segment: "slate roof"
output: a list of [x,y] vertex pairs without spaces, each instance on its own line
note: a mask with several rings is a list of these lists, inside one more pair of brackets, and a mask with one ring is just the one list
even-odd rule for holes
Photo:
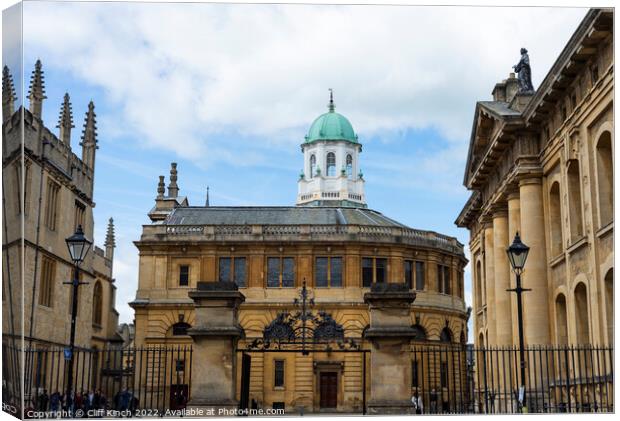
[[269,207],[215,207],[178,207],[169,215],[165,222],[166,225],[301,225],[357,225],[410,228],[387,217],[376,211],[369,209],[337,207],[297,207],[293,206]]
[[516,117],[521,115],[521,112],[509,108],[509,103],[500,101],[478,101],[479,104],[491,112],[495,114],[500,117]]

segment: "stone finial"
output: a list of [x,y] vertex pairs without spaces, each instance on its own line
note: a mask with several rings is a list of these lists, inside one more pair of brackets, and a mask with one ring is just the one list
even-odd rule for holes
[[94,169],[95,161],[95,150],[98,149],[97,142],[96,115],[94,111],[94,104],[92,100],[88,103],[88,110],[86,114],[80,145],[82,148],[82,161],[92,169]]
[[207,186],[206,201],[205,206],[208,207],[210,206],[209,193],[209,186]]
[[3,121],[7,120],[11,116],[12,116],[15,110],[15,102],[17,98],[15,92],[13,80],[8,67],[5,65],[3,69],[2,88],[2,105]]
[[71,129],[75,127],[73,124],[72,106],[70,102],[70,98],[68,93],[65,93],[61,107],[58,124],[56,127],[60,129],[59,132],[59,139],[70,146],[70,141]]
[[178,197],[178,194],[179,188],[177,184],[177,163],[173,162],[171,163],[170,176],[170,182],[168,186],[168,196],[172,198],[174,198]]
[[157,198],[163,198],[165,194],[165,180],[164,182],[165,177],[163,175],[159,175],[159,180],[157,188]]
[[112,260],[113,259],[114,249],[116,245],[115,241],[114,222],[112,217],[109,219],[104,246],[106,247],[106,254],[105,252],[106,257]]
[[40,119],[42,116],[42,106],[43,100],[47,98],[45,95],[44,78],[42,68],[41,61],[37,60],[35,64],[35,68],[32,72],[29,91],[28,93],[29,103],[29,109],[31,113]]

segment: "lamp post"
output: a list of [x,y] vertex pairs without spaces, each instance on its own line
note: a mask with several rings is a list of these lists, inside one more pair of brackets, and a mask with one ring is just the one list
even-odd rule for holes
[[520,375],[520,389],[523,388],[523,400],[521,401],[520,412],[525,405],[525,368],[524,345],[523,320],[522,307],[522,292],[531,290],[522,288],[521,283],[521,276],[529,251],[529,247],[522,242],[517,231],[512,244],[506,250],[512,269],[516,276],[516,288],[506,290],[517,294],[517,309],[519,341]]
[[78,225],[76,232],[71,236],[65,239],[70,255],[75,267],[73,280],[65,283],[72,285],[73,290],[72,299],[71,322],[69,353],[66,357],[69,363],[68,368],[67,397],[72,400],[71,393],[73,389],[73,368],[75,341],[75,330],[78,302],[78,286],[85,283],[79,282],[79,266],[83,261],[93,241],[88,240],[84,234],[81,225]]

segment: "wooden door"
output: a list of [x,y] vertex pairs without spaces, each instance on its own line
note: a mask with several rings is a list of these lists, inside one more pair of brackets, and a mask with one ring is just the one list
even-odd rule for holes
[[337,408],[337,403],[338,377],[336,372],[320,372],[320,408]]

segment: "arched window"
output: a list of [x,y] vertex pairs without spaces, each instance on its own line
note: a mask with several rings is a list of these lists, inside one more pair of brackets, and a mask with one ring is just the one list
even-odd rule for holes
[[597,181],[600,222],[600,227],[605,226],[613,220],[613,167],[612,152],[611,133],[606,130],[599,138],[596,148]]
[[567,316],[566,299],[563,294],[558,294],[555,303],[556,332],[556,341],[558,345],[564,345],[568,344],[568,335]]
[[347,154],[346,159],[346,174],[348,178],[352,178],[353,172],[353,160],[351,155],[349,154]]
[[416,324],[411,327],[415,331],[415,335],[413,339],[417,341],[422,341],[427,340],[427,337],[425,329],[420,325]]
[[561,253],[563,249],[562,228],[561,199],[559,183],[557,181],[552,184],[549,194],[549,208],[550,216],[549,214],[551,233],[551,251],[552,257],[555,257]]
[[336,174],[336,158],[334,153],[332,152],[331,152],[327,154],[326,164],[327,172],[327,176],[335,176]]
[[613,272],[613,268],[609,269],[605,276],[604,282],[605,286],[605,299],[607,327],[607,344],[611,346],[614,342],[614,307],[613,309],[614,301]]
[[588,298],[587,290],[585,284],[581,282],[577,286],[574,293],[575,301],[575,319],[577,339],[577,344],[586,344],[590,343],[589,335]]
[[443,328],[440,335],[440,340],[441,342],[450,343],[452,342],[452,333],[448,327]]
[[102,321],[102,288],[101,284],[98,280],[94,285],[93,300],[92,323],[96,325],[101,325]]
[[191,327],[192,326],[187,323],[183,322],[176,322],[172,327],[172,335],[175,336],[180,336],[187,335],[187,330],[191,328]]
[[316,157],[313,153],[310,158],[310,178],[312,178],[316,176]]
[[476,298],[476,305],[480,307],[482,307],[484,304],[482,288],[482,268],[481,261],[478,261],[476,265],[476,271],[475,276],[476,282],[475,286],[476,292],[475,290]]
[[571,243],[579,239],[583,236],[583,226],[580,173],[578,160],[571,160],[568,164],[567,175],[568,185],[569,205],[568,209],[570,218],[570,233]]

